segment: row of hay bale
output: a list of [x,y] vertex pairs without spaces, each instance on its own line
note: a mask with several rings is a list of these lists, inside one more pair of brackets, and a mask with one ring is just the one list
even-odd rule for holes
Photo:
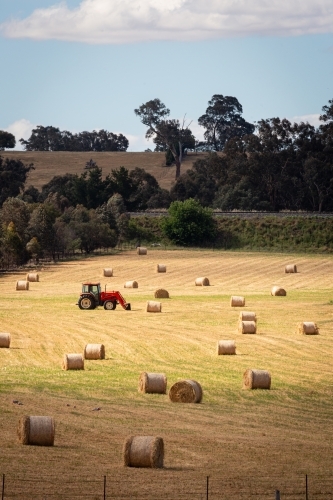
[[[131,436],[126,438],[124,443],[122,452],[124,465],[129,467],[146,468],[162,468],[164,464],[164,442],[161,437],[151,436]],[[56,426],[54,417],[49,416],[24,416],[19,419],[17,430],[17,434],[19,442],[24,445],[47,446],[54,446]],[[201,403],[203,393],[201,385],[197,382],[193,380],[184,380],[176,383],[172,386],[169,392],[169,397],[172,402],[189,403]],[[248,369],[244,374],[243,379],[245,388],[257,389],[270,389],[271,383],[271,377],[269,372],[262,370],[256,370]],[[166,393],[166,378],[164,374],[156,374],[144,372],[140,376],[139,389],[143,392],[149,392],[151,393],[160,392],[153,389],[163,387]],[[155,376],[160,376],[157,384]]]
[[[103,271],[103,276],[106,277],[113,277],[113,268],[104,268]],[[159,273],[166,273],[166,269],[167,269],[165,264],[157,264],[156,268],[156,272]]]
[[[236,340],[219,340],[217,343],[217,355],[236,355]],[[302,322],[297,325],[297,333],[308,335],[319,335],[319,329],[316,323],[312,322]],[[239,324],[238,331],[243,334],[256,334],[256,323],[253,321],[240,321]]]
[[[16,283],[16,290],[29,290],[29,282],[39,282],[39,274],[36,272],[33,273],[27,273],[25,280],[18,280]],[[208,277],[199,277],[195,279],[195,286],[209,286],[210,284]],[[295,264],[285,265],[285,273],[297,273],[297,267]],[[103,277],[113,277],[113,268],[103,268]],[[138,286],[137,281],[127,281],[124,286],[126,288],[137,288]],[[165,264],[157,264],[156,271],[159,273],[165,273],[167,268]],[[137,250],[139,255],[146,255],[148,250],[144,247],[138,247]]]
[[[173,384],[169,391],[169,398],[171,402],[201,403],[203,393],[201,385],[197,381],[188,379],[186,380],[182,380]],[[167,378],[164,373],[142,372],[139,377],[139,381],[138,388],[139,392],[151,394],[167,394]]]
[[16,283],[16,290],[29,290],[29,283],[32,282],[39,282],[39,274],[35,272],[29,272],[31,273],[27,273],[26,278],[25,280],[17,280]]
[[[182,403],[201,403],[203,396],[203,392],[201,384],[194,380],[187,379],[176,382],[172,385],[168,394],[171,402]],[[166,394],[167,390],[167,376],[163,373],[154,373],[142,372],[139,377],[139,392],[154,394]],[[243,388],[248,389],[270,389],[271,385],[271,375],[267,370],[247,369],[243,375]]]
[[[153,436],[131,436],[126,438],[124,443],[122,452],[124,465],[129,467],[148,468],[162,468],[164,464],[164,442],[162,438]],[[18,420],[17,433],[18,441],[24,445],[47,446],[54,446],[56,426],[54,417],[49,416],[24,416]]]
[[[124,465],[135,467],[163,467],[163,440],[149,436],[140,436],[132,437],[126,439],[123,450],[124,460]],[[19,420],[17,431],[19,442],[24,445],[53,446],[55,438],[55,421],[53,417],[47,416],[24,416]],[[183,403],[201,403],[203,394],[201,385],[196,380],[182,380],[172,385],[169,392],[169,398],[172,402]],[[165,374],[150,373],[144,372],[139,376],[139,391],[146,393],[160,393],[165,394],[167,381]],[[243,376],[244,387],[251,389],[270,389],[271,383],[271,377],[269,372],[262,370],[257,370],[247,369]]]
[[104,344],[96,343],[90,343],[85,345],[83,353],[74,353],[64,354],[62,362],[62,368],[65,370],[84,370],[84,360],[100,360],[105,359],[105,348]]

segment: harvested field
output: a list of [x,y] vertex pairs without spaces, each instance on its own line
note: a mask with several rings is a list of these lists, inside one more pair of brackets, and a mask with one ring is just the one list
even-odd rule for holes
[[[175,166],[165,167],[165,153],[125,152],[69,152],[17,151],[4,151],[3,156],[12,159],[20,159],[23,163],[28,164],[33,163],[35,168],[28,175],[27,186],[32,185],[39,189],[46,184],[56,175],[64,175],[68,173],[81,175],[84,171],[85,164],[92,158],[103,171],[103,178],[110,174],[112,170],[118,169],[123,166],[130,171],[137,167],[142,168],[155,177],[161,188],[169,190],[174,182],[175,176]],[[207,153],[189,153],[183,158],[182,172],[192,168],[193,163],[198,159],[206,157]]]
[[[81,311],[76,304],[83,281],[98,280],[104,286],[101,270],[109,265],[109,255],[37,268],[41,280],[26,293],[17,293],[12,284],[26,276],[26,270],[0,275],[0,322],[2,331],[11,332],[11,348],[0,350],[0,408],[1,448],[0,473],[6,474],[8,497],[22,487],[21,498],[45,498],[47,491],[42,482],[33,484],[34,494],[23,494],[27,484],[14,479],[53,478],[57,485],[52,491],[52,498],[102,498],[102,485],[89,495],[86,479],[101,480],[105,474],[109,480],[108,498],[182,499],[205,498],[206,477],[210,475],[211,499],[273,498],[275,489],[280,489],[282,498],[305,498],[303,477],[331,476],[333,472],[332,427],[333,374],[331,364],[333,353],[333,256],[323,256],[150,249],[144,259],[133,250],[111,257],[117,275],[112,280],[112,289],[120,291],[133,308],[127,312],[119,306],[113,312],[102,309]],[[138,372],[165,373],[170,387],[179,380],[192,379],[201,383],[205,396],[200,404],[173,405],[165,394],[146,395],[137,391]],[[122,450],[127,436],[160,436],[164,442],[164,469],[124,468]],[[21,446],[16,437],[17,423],[25,415],[52,415],[57,425],[54,447]],[[61,370],[62,354],[81,352],[84,345],[99,343],[105,346],[106,358],[101,361],[85,360],[85,370]],[[247,297],[244,311],[255,311],[261,323],[258,335],[239,335],[235,328],[241,311],[230,307],[230,296],[236,293]],[[268,370],[273,378],[270,391],[248,391],[243,389],[243,374],[249,367]],[[146,303],[158,288],[167,288],[171,298],[163,303],[163,314],[146,314]],[[238,356],[216,356],[216,342],[222,338],[236,340]],[[320,335],[299,335],[294,327],[308,317],[320,328]],[[193,287],[198,268],[213,284],[208,287]],[[282,301],[269,294],[275,282],[289,291]],[[141,286],[136,289],[123,289],[128,276],[135,276]],[[296,259],[299,273],[284,273],[285,264]],[[156,262],[164,262],[169,271],[161,275],[155,271]],[[295,494],[283,495],[284,487],[295,483]],[[77,490],[65,494],[71,483],[76,483]]]

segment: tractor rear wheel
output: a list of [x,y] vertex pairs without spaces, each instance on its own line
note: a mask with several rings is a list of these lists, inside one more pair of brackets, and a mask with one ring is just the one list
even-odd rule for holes
[[107,310],[112,310],[116,309],[116,307],[117,303],[114,301],[106,301],[104,304],[104,309]]
[[86,310],[95,309],[96,305],[94,300],[91,297],[87,296],[81,296],[78,303],[80,309]]

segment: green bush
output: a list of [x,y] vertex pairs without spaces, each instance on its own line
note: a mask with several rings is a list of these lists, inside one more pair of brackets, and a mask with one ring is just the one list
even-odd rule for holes
[[165,235],[172,241],[177,244],[186,246],[191,245],[204,245],[215,239],[216,233],[216,228],[212,210],[204,207],[197,201],[191,198],[182,202],[178,201],[172,202],[168,210],[169,216],[162,220],[162,229]]

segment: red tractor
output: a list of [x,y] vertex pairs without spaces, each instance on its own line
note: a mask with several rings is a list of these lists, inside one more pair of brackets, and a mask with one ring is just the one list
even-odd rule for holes
[[119,291],[106,291],[106,286],[104,293],[101,289],[100,283],[83,283],[82,286],[82,292],[80,296],[77,304],[79,308],[84,310],[95,309],[98,305],[103,306],[107,310],[112,310],[116,309],[117,303],[121,305],[125,310],[131,310],[131,304],[126,302],[126,301]]

